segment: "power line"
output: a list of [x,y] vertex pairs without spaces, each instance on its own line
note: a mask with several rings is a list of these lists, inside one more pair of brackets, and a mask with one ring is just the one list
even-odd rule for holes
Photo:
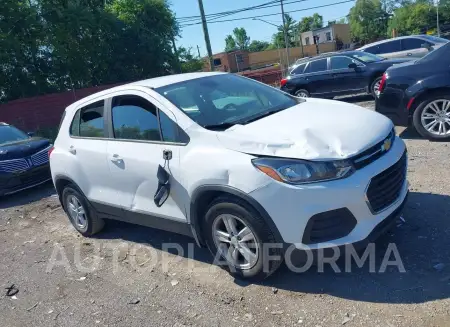
[[[209,23],[217,23],[242,20],[257,18],[272,16],[280,15],[282,13],[274,13],[272,14],[268,14],[256,16],[252,16],[239,18],[225,20],[213,21],[206,21]],[[307,8],[297,10],[285,11],[285,13],[291,13],[309,10],[322,8],[341,4],[353,2],[356,0],[345,0],[347,1],[343,1],[325,5],[318,6]],[[199,23],[192,23],[179,26],[181,27],[186,27],[201,24],[201,22]],[[308,0],[304,0],[302,1],[306,1]]]

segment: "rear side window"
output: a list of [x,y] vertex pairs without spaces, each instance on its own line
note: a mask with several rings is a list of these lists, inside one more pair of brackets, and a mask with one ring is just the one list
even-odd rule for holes
[[308,71],[309,73],[313,73],[325,71],[327,70],[327,60],[325,57],[324,59],[316,60],[309,63]]
[[104,100],[94,103],[82,108],[77,111],[72,122],[70,130],[70,134],[74,136],[96,138],[100,138],[105,137],[104,120]]
[[305,63],[303,64],[302,64],[293,69],[291,72],[292,75],[301,74],[303,73],[305,69],[306,63]]
[[378,45],[378,50],[380,54],[396,52],[401,51],[401,45],[400,40],[393,40],[395,41],[391,41],[384,43]]
[[415,38],[408,38],[406,39],[402,39],[402,46],[403,50],[407,50],[420,49],[422,46],[422,44],[432,45],[428,42],[427,41]]

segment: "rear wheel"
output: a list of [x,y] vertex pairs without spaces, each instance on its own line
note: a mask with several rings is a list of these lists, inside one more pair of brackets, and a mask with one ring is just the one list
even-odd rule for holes
[[222,261],[226,262],[226,266],[232,275],[241,278],[255,280],[261,280],[271,275],[279,266],[282,262],[282,249],[275,246],[275,237],[264,221],[254,209],[245,202],[237,198],[226,196],[222,196],[213,201],[208,210],[205,216],[206,222],[205,237],[208,247],[216,259],[220,257]]
[[104,223],[103,219],[97,217],[96,213],[92,209],[87,200],[76,188],[71,185],[67,185],[63,190],[62,195],[62,199],[64,204],[64,208],[72,224],[76,230],[84,236],[90,236],[95,234],[104,228]]
[[450,139],[450,95],[433,95],[422,101],[416,109],[413,116],[413,123],[415,128],[419,134],[426,138],[434,140],[446,140]]
[[382,78],[381,76],[377,78],[372,82],[372,83],[370,87],[370,91],[373,97],[376,98],[377,94],[378,94]]
[[310,93],[305,89],[300,89],[295,92],[295,96],[299,97],[306,98],[310,97]]

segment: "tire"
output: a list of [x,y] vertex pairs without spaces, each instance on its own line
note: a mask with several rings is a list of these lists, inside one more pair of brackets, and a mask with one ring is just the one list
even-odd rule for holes
[[380,83],[382,79],[382,76],[380,76],[376,78],[375,79],[371,84],[370,87],[370,93],[375,99],[377,96],[376,91],[375,89],[376,85]]
[[[448,133],[439,135],[437,133],[433,133],[425,127],[427,124],[431,123],[433,118],[427,118],[423,119],[423,114],[430,113],[435,114],[435,112],[428,106],[433,103],[439,107],[442,110],[445,102],[445,106],[449,103],[444,101],[450,101],[450,94],[436,94],[428,97],[420,103],[414,112],[413,117],[413,123],[414,127],[419,134],[425,138],[432,140],[450,140],[450,120],[448,123],[444,123],[444,127]],[[438,122],[436,127],[434,129],[438,132],[440,123]],[[450,119],[450,108],[446,111]],[[445,113],[443,113],[441,117],[445,117]]]
[[[104,220],[98,217],[86,198],[73,186],[69,184],[63,190],[62,195],[62,199],[66,213],[69,219],[76,230],[81,234],[86,237],[91,236],[99,232],[103,229],[104,225]],[[75,207],[79,204],[82,208],[84,213],[84,219],[82,219],[86,224],[80,224],[80,221],[73,217],[73,211],[71,211],[71,204],[76,204]]]
[[302,97],[306,98],[310,97],[310,93],[305,89],[299,89],[297,90],[296,90],[294,95],[298,97]]
[[[264,221],[256,211],[244,201],[234,197],[228,196],[220,196],[212,202],[207,211],[205,217],[206,222],[204,231],[206,243],[213,256],[221,261],[222,267],[227,268],[231,275],[238,278],[255,281],[263,280],[275,272],[283,261],[283,251],[281,245],[275,249],[275,237],[270,229]],[[214,236],[217,229],[226,227],[222,217],[237,219],[236,227],[239,232],[244,227],[248,227],[254,238],[247,244],[243,239],[236,241],[240,237],[231,238],[229,243],[222,243]],[[222,254],[224,250],[220,251],[218,246],[229,245],[228,251],[234,242],[240,242],[236,247],[237,258],[241,259],[242,266],[237,266],[232,263]],[[244,244],[251,245],[245,249],[251,249],[252,253],[256,253],[256,259],[245,267],[243,267],[247,261],[242,253],[245,247],[237,249]],[[269,256],[272,258],[276,255],[275,259],[268,260]],[[265,243],[266,251],[262,250]],[[266,246],[271,243],[273,246]]]

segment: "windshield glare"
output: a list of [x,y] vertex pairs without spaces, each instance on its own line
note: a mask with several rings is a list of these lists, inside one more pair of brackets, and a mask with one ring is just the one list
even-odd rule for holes
[[379,61],[384,60],[384,58],[378,56],[373,54],[362,51],[358,52],[356,52],[351,54],[351,56],[357,59],[366,63],[376,62]]
[[261,84],[252,80],[231,74],[223,74],[200,78],[161,87],[155,90],[165,97],[197,123],[204,127],[215,126],[223,124],[230,124],[245,123],[246,119],[257,117],[266,113],[285,109],[296,105],[298,101],[286,94],[272,87]]
[[18,141],[23,140],[29,138],[29,136],[23,132],[12,126],[0,126],[0,144],[1,144]]

